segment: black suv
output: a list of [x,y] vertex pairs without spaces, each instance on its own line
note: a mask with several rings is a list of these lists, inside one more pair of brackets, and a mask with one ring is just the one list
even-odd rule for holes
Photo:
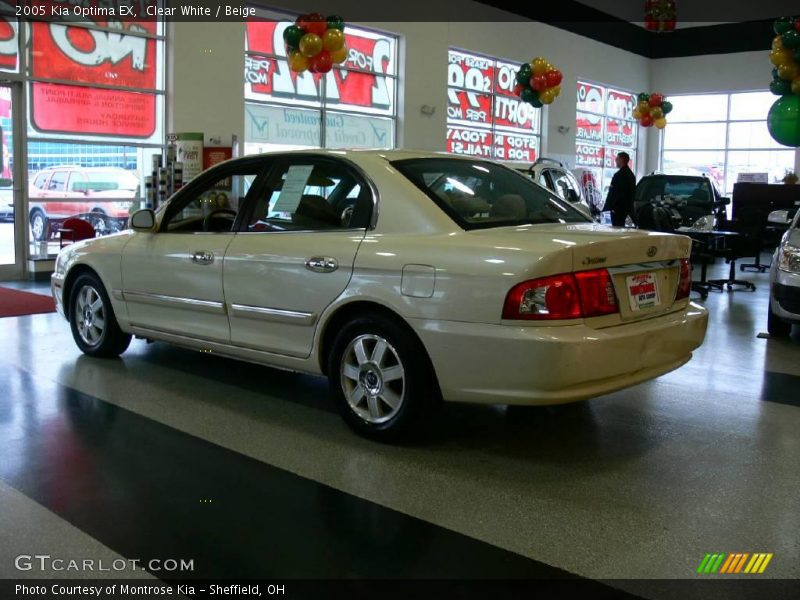
[[680,223],[676,226],[691,227],[701,218],[712,214],[716,222],[724,218],[724,207],[731,202],[727,198],[722,197],[714,182],[706,176],[676,175],[654,173],[641,178],[636,187],[634,205],[634,216],[637,223],[643,220],[654,204],[664,204],[680,216]]

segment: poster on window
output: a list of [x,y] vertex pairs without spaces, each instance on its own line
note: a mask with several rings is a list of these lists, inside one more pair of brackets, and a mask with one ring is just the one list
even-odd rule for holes
[[19,27],[18,22],[7,17],[4,17],[0,19],[0,70],[11,71],[18,71],[18,37]]
[[618,119],[628,120],[633,121],[633,111],[635,108],[638,100],[636,95],[626,92],[608,89],[607,104],[607,114]]
[[452,88],[448,88],[448,99],[447,116],[449,121],[461,121],[473,124],[491,124],[492,120],[492,96],[488,94],[484,94]]
[[612,118],[606,119],[606,129],[605,144],[627,148],[633,148],[636,144],[636,124],[630,121],[624,121]]
[[538,149],[538,138],[534,136],[514,134],[497,131],[494,134],[494,148],[495,150],[494,159],[504,161],[510,161],[532,163],[536,160]]
[[617,148],[604,148],[604,154],[603,156],[605,169],[610,169],[617,170],[616,162],[616,158],[619,153],[624,151],[628,153],[630,157],[629,167],[635,172],[635,167],[634,163],[636,154],[625,149]]
[[38,131],[90,135],[108,135],[141,138],[151,137],[156,130],[156,98],[154,94],[137,93],[124,91],[44,83],[33,83],[31,99],[32,113],[32,126]]
[[577,85],[577,110],[583,112],[589,112],[601,114],[605,113],[604,88],[600,86],[584,82],[579,81]]
[[391,115],[394,111],[395,88],[393,79],[384,76],[395,74],[395,40],[381,35],[349,28],[345,33],[348,56],[345,64],[333,68],[328,74],[296,73],[289,69],[282,32],[292,23],[288,21],[269,21],[256,20],[246,22],[247,51],[253,53],[245,57],[245,98],[251,100],[290,103],[295,106],[319,106],[324,82],[326,102],[329,107],[351,108],[364,112]]
[[447,152],[490,159],[493,158],[494,152],[492,131],[487,130],[473,129],[458,127],[447,127]]
[[[31,27],[31,72],[34,77],[74,81],[87,84],[154,89],[157,85],[157,57],[156,40],[131,34],[131,28],[142,32],[140,24],[122,24],[119,30],[100,31],[50,22],[32,22]],[[34,82],[31,87],[32,124],[40,132],[72,133],[86,135],[107,135],[146,138],[156,131],[156,95],[72,85],[62,85]]]
[[576,167],[583,167],[602,168],[604,163],[604,147],[590,144],[580,143],[576,143]]
[[576,140],[589,142],[599,144],[603,142],[603,117],[589,113],[578,112],[576,116]]

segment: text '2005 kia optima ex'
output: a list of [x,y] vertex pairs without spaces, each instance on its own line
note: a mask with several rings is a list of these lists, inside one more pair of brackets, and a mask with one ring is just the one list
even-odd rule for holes
[[690,301],[689,237],[613,228],[595,224],[565,201],[511,169],[486,161],[410,151],[318,151],[259,155],[228,161],[198,176],[155,212],[143,209],[132,216],[132,230],[67,246],[59,255],[52,281],[53,293],[81,351],[94,356],[117,356],[126,349],[133,335],[297,371],[326,375],[343,417],[358,432],[379,439],[393,439],[415,429],[438,400],[507,404],[555,404],[582,400],[646,381],[682,366],[705,338],[707,311]]

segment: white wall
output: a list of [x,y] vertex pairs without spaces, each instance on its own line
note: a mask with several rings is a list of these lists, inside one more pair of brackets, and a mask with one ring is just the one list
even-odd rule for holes
[[[651,89],[668,95],[763,90],[767,88],[771,79],[772,66],[768,58],[768,50],[754,52],[662,59],[651,61]],[[658,165],[659,144],[657,136],[653,135],[647,148],[647,160],[648,170],[654,170]],[[795,153],[795,172],[800,172],[800,149]]]
[[[564,155],[574,160],[575,142],[575,92],[577,80],[582,78],[638,92],[647,88],[650,78],[649,61],[643,57],[537,22],[519,22],[518,18],[474,2],[461,2],[458,15],[484,17],[484,22],[371,22],[353,23],[397,34],[401,41],[401,78],[398,145],[409,148],[443,150],[446,142],[447,76],[447,48],[454,47],[522,63],[538,55],[545,56],[563,72],[562,95],[544,111],[544,151],[549,155]],[[237,134],[243,140],[244,120],[242,72],[244,67],[244,23],[171,23],[170,66],[169,131],[201,131],[206,133]],[[319,10],[318,2],[276,0],[269,3],[273,8],[296,12]],[[359,6],[355,0],[342,0],[336,11],[347,16],[347,5]],[[419,111],[424,104],[437,107],[433,115],[425,116]],[[570,128],[564,136],[557,132],[560,124]],[[508,22],[490,22],[505,14]],[[406,14],[429,14],[410,10]],[[646,147],[643,139],[639,148]]]

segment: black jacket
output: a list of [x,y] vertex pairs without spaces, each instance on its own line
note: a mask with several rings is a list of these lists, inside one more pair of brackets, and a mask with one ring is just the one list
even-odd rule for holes
[[613,176],[611,182],[610,187],[603,210],[628,214],[632,214],[633,210],[636,181],[635,175],[628,166],[624,166],[617,171]]

